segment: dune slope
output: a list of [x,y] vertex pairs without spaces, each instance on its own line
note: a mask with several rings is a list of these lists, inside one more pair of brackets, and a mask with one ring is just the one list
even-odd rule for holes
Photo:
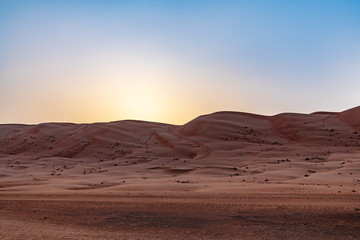
[[[34,185],[56,190],[88,189],[109,187],[115,189],[149,186],[153,189],[163,184],[166,190],[174,183],[186,181],[196,183],[214,181],[213,188],[225,189],[232,185],[220,186],[222,182],[229,182],[231,177],[240,183],[253,183],[266,181],[267,184],[290,183],[320,184],[335,182],[349,185],[354,184],[354,179],[359,173],[360,111],[358,107],[339,113],[320,112],[309,114],[286,113],[273,116],[265,116],[235,112],[219,112],[199,117],[181,126],[139,121],[125,121],[89,124],[47,123],[36,125],[0,125],[0,168],[1,190],[29,188]],[[192,184],[193,189],[203,189],[203,184]]]

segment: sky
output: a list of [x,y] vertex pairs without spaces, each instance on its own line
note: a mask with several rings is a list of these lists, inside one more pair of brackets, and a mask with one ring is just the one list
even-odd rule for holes
[[273,115],[283,112],[341,111],[360,105],[360,1],[354,0],[217,0],[149,0],[145,1],[131,0],[54,0],[50,1],[32,0],[0,0],[0,123],[14,123],[71,122],[80,123],[103,122],[132,119],[178,124],[183,124],[200,115],[221,111],[234,111]]

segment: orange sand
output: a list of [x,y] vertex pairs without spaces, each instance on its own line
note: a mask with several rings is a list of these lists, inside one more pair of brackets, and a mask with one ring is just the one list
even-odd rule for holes
[[86,124],[48,123],[36,125],[0,125],[0,239],[352,239],[360,238],[360,106],[340,113],[319,112],[310,114],[285,113],[273,116],[265,116],[233,112],[222,112],[201,116],[182,126],[136,121]]

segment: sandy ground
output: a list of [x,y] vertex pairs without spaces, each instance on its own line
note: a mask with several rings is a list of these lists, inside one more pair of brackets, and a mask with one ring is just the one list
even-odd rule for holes
[[360,239],[360,213],[354,209],[359,206],[360,197],[347,194],[340,195],[326,194],[261,194],[257,193],[249,194],[206,194],[177,192],[169,194],[163,193],[131,193],[127,195],[60,195],[20,195],[1,197],[0,239],[154,239]]
[[311,114],[286,113],[273,116],[265,116],[243,113],[221,112],[199,117],[182,126],[136,121],[87,124],[49,123],[37,125],[0,125],[0,239],[360,239],[360,106],[340,113],[319,112]]

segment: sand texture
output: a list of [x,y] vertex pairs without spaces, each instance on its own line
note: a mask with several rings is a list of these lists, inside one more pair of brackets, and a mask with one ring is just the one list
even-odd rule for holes
[[124,121],[88,124],[50,123],[35,125],[0,125],[0,239],[360,239],[360,106],[340,113],[320,112],[309,114],[286,113],[273,116],[266,116],[234,112],[221,112],[201,116],[181,126],[139,121]]

